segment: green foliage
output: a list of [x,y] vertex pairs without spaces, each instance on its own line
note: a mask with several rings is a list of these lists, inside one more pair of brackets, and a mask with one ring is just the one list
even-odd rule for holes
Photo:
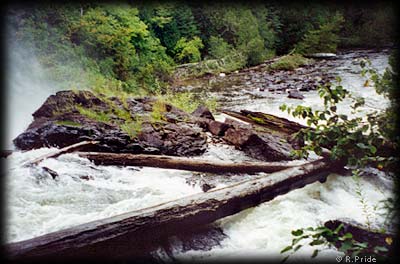
[[136,116],[135,120],[126,121],[126,122],[120,125],[121,130],[128,134],[131,139],[136,138],[139,133],[140,133],[142,129],[142,125],[143,121],[141,118],[137,117]]
[[152,111],[150,115],[152,123],[161,122],[161,121],[165,121],[165,118],[164,114],[166,113],[166,103],[161,100],[156,100],[152,105]]
[[307,244],[311,246],[318,246],[318,248],[313,251],[312,258],[317,257],[319,252],[324,248],[332,248],[336,243],[340,245],[339,251],[343,252],[346,255],[354,257],[355,256],[365,255],[370,256],[385,256],[388,249],[386,246],[376,246],[372,248],[368,244],[368,242],[354,240],[352,233],[343,233],[343,224],[341,224],[334,230],[330,229],[324,226],[302,228],[297,230],[293,230],[292,233],[293,238],[291,245],[288,246],[282,249],[280,253],[282,254],[288,252],[292,252],[283,259],[283,263],[294,253]]
[[302,54],[309,54],[321,52],[336,52],[337,46],[339,42],[339,35],[338,35],[341,25],[344,21],[343,16],[339,13],[337,13],[329,20],[330,21],[320,25],[318,29],[308,31],[303,38],[301,42],[296,45],[296,51]]
[[[205,6],[202,11],[203,13],[208,19],[209,30],[213,32],[212,36],[218,36],[231,45],[246,58],[246,65],[254,65],[260,63],[273,53],[272,50],[268,50],[266,49],[273,41],[271,36],[274,36],[273,30],[269,28],[269,24],[265,23],[267,18],[267,9],[263,9],[259,5],[259,9],[265,12],[257,12],[253,13],[253,11],[257,9],[245,4],[240,4],[224,5],[220,3]],[[268,43],[267,46],[264,37],[268,39]],[[260,29],[261,29],[264,35],[261,35]],[[208,41],[207,41],[208,48],[210,46]]]
[[200,51],[204,46],[200,38],[195,36],[192,40],[188,40],[184,37],[182,37],[182,38],[178,40],[174,49],[176,60],[182,63],[184,63],[197,62],[201,60],[201,55]]
[[[396,108],[398,104],[397,98],[388,97],[391,101],[391,107],[387,108],[383,113],[379,114],[375,112],[367,115],[367,122],[358,117],[350,118],[346,115],[337,113],[337,104],[347,98],[351,98],[353,111],[364,104],[364,98],[355,98],[340,85],[341,78],[337,78],[337,86],[328,85],[319,88],[319,95],[324,101],[324,109],[320,111],[313,111],[310,107],[298,106],[293,109],[282,104],[281,110],[286,110],[293,115],[307,119],[307,124],[315,127],[300,130],[296,136],[304,139],[306,145],[295,153],[299,157],[307,157],[310,150],[318,155],[322,155],[322,148],[326,147],[331,150],[330,155],[331,159],[343,161],[348,167],[353,168],[353,177],[356,186],[355,190],[365,215],[368,229],[371,225],[372,211],[378,207],[371,207],[366,203],[359,180],[360,170],[370,164],[381,169],[399,161],[390,153],[383,156],[379,156],[378,148],[390,145],[394,152],[399,146],[399,137],[394,132],[394,123],[397,118]],[[385,245],[377,246],[372,249],[367,244],[352,240],[349,233],[348,240],[332,237],[322,236],[326,239],[321,242],[334,245],[339,240],[343,241],[339,250],[347,254],[357,255],[366,253],[380,255],[385,255],[388,250]],[[395,82],[396,72],[389,69],[382,75],[378,74],[375,70],[368,68],[369,62],[360,62],[363,68],[362,75],[372,78],[378,93],[383,93],[388,96],[395,91]],[[286,248],[282,252],[292,250],[295,243]],[[392,211],[396,207],[390,206],[390,202],[385,202]],[[394,182],[398,185],[398,177],[394,177]],[[303,235],[298,240],[309,237],[309,235]],[[302,235],[303,232],[297,232],[293,235]],[[394,216],[392,212],[388,211],[387,215]],[[319,238],[315,233],[311,238],[315,238]],[[315,243],[309,245],[318,245],[319,241]],[[326,227],[317,227],[322,230]]]
[[282,57],[277,61],[272,64],[267,68],[270,70],[293,70],[301,66],[309,64],[311,60],[305,58],[299,54],[293,54],[291,55],[287,55]]
[[211,58],[218,59],[224,58],[232,52],[233,52],[233,46],[225,41],[223,38],[219,37],[211,36],[209,40],[209,49],[208,51]]
[[340,85],[340,78],[338,78],[338,84],[333,87],[330,85],[320,87],[318,91],[320,96],[324,101],[324,109],[314,111],[309,107],[299,105],[295,109],[287,108],[285,105],[281,106],[281,110],[286,110],[294,116],[306,119],[309,126],[313,125],[315,128],[308,128],[300,130],[295,136],[303,139],[310,144],[308,144],[300,150],[296,150],[294,153],[300,157],[308,157],[308,151],[314,151],[317,155],[321,155],[323,147],[331,150],[330,156],[332,160],[337,160],[341,159],[350,166],[363,166],[368,163],[385,160],[389,162],[391,159],[384,157],[377,157],[377,147],[385,144],[389,140],[382,137],[382,135],[377,129],[376,124],[363,121],[361,117],[350,118],[346,115],[337,113],[337,108],[336,104],[348,97],[353,100],[352,107],[354,111],[364,104],[364,98],[353,98],[349,92]]
[[189,92],[182,92],[178,93],[168,92],[166,94],[158,96],[159,100],[172,105],[188,113],[191,113],[195,110],[201,105],[205,106],[211,111],[215,111],[217,107],[217,102],[216,98],[211,97],[204,94],[196,94]]
[[174,48],[179,40],[183,37],[190,39],[200,34],[191,9],[187,3],[165,2],[166,3],[146,2],[138,5],[140,12],[140,16],[147,25],[149,25],[150,31],[159,39],[161,43],[167,50],[167,54],[174,56]]
[[66,126],[80,127],[83,126],[79,123],[73,121],[67,120],[62,120],[54,122],[59,125]]
[[76,107],[80,114],[81,114],[89,118],[90,119],[100,122],[104,122],[106,123],[110,121],[109,113],[101,111],[98,111],[82,107],[83,106],[76,106]]
[[157,83],[166,79],[170,71],[169,67],[172,62],[170,58],[165,54],[165,49],[160,44],[159,40],[151,36],[145,23],[140,20],[137,9],[121,6],[108,5],[104,7],[97,7],[89,9],[71,29],[71,39],[75,44],[83,46],[89,56],[97,61],[103,73],[107,76],[123,81],[127,84],[127,90],[130,91],[139,85],[148,90],[153,91],[160,88]]
[[395,11],[394,3],[386,2],[372,2],[368,4],[354,3],[350,3],[350,2],[341,7],[346,20],[340,34],[341,36],[341,46],[346,47],[379,47],[387,45],[394,42],[396,38],[396,19],[397,17]]

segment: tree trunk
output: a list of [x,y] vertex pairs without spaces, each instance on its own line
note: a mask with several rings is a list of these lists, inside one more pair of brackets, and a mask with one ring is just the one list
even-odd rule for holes
[[195,227],[211,223],[219,219],[239,212],[243,210],[273,199],[277,196],[319,180],[324,180],[332,169],[337,165],[324,159],[320,159],[303,165],[286,169],[261,178],[244,181],[223,188],[211,190],[209,192],[196,194],[150,207],[87,223],[27,240],[6,245],[6,252],[11,259],[37,260],[50,259],[69,259],[96,258],[100,260],[143,256],[169,236],[184,231],[193,230]]
[[228,110],[221,110],[221,112],[228,115],[236,118],[251,124],[260,126],[268,128],[274,131],[277,131],[289,135],[299,131],[300,129],[304,128],[308,128],[308,127],[281,117],[276,116],[259,112],[254,112],[246,110],[241,110],[241,112],[237,112]]
[[137,154],[117,153],[84,152],[83,152],[78,152],[78,156],[91,160],[97,165],[111,165],[134,166],[154,167],[172,169],[216,173],[255,173],[260,172],[271,173],[295,166],[277,162],[227,162],[204,160],[190,158],[170,156],[153,155]]
[[95,141],[83,141],[72,145],[70,145],[61,149],[55,150],[54,152],[46,154],[37,158],[32,161],[30,161],[26,162],[23,166],[30,166],[39,164],[39,163],[45,159],[51,158],[55,158],[63,154],[75,151],[83,148],[84,147],[88,147],[86,146],[96,144],[99,142]]

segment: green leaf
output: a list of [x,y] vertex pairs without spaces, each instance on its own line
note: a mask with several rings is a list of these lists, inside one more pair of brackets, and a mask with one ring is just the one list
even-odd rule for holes
[[283,249],[282,249],[280,253],[281,253],[281,254],[290,250],[292,250],[293,247],[292,246],[288,246],[286,247]]
[[371,144],[369,148],[371,153],[374,154],[376,153],[377,149],[375,146],[372,145]]
[[304,233],[302,229],[297,229],[299,230],[294,230],[290,233],[294,236],[300,236]]
[[353,247],[352,241],[348,240],[344,242],[339,249],[341,251],[346,252]]
[[315,249],[311,257],[311,258],[315,258],[318,254],[319,250],[317,249]]
[[285,258],[284,257],[280,263],[285,263],[289,257],[291,255],[287,255]]
[[387,252],[388,250],[388,248],[381,246],[376,246],[375,248],[374,246],[374,251],[376,251]]
[[353,235],[351,233],[347,233],[341,237],[344,239],[349,239],[353,238]]
[[355,242],[354,245],[362,248],[367,248],[368,246],[368,242],[358,243],[360,242]]
[[311,242],[310,241],[309,245],[314,246],[323,244],[326,242],[323,240],[315,240]]
[[294,252],[298,251],[302,246],[303,245],[298,245],[294,248]]
[[344,224],[342,223],[333,231],[335,234],[339,234],[338,233],[344,226]]

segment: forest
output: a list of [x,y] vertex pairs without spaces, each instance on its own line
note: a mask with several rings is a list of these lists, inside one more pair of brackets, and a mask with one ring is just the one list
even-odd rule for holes
[[253,257],[258,260],[298,261],[377,262],[398,259],[398,220],[399,198],[395,192],[399,185],[398,164],[399,131],[398,42],[396,7],[393,2],[345,3],[322,2],[242,1],[234,2],[148,1],[93,2],[76,1],[63,4],[49,2],[9,5],[5,14],[7,66],[7,146],[2,148],[1,157],[7,164],[5,185],[6,201],[6,238],[3,246],[10,260],[40,261],[45,260],[110,260],[123,262],[141,260],[152,263],[219,260],[247,260]]
[[[254,2],[229,4],[222,2],[217,3],[165,2],[150,1],[114,4],[77,2],[63,5],[48,3],[9,9],[8,24],[11,28],[16,40],[25,44],[24,48],[33,51],[49,74],[63,88],[80,88],[103,87],[111,90],[119,88],[127,92],[140,94],[145,93],[166,92],[175,65],[211,60],[223,61],[210,66],[212,72],[228,72],[255,65],[275,56],[290,53],[303,54],[319,52],[334,52],[338,49],[362,47],[380,47],[393,45],[396,33],[394,8],[389,4],[378,3],[364,4],[351,3],[343,5],[328,3],[316,3],[306,6],[302,2],[285,4]],[[196,74],[203,74],[208,71],[204,69]]]

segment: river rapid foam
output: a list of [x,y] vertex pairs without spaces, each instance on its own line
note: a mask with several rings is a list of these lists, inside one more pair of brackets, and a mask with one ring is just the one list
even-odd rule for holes
[[[197,193],[203,192],[198,184],[189,184],[192,177],[218,177],[214,175],[197,175],[191,172],[167,169],[109,166],[97,166],[89,161],[74,154],[63,155],[56,159],[47,159],[39,164],[57,172],[60,176],[55,180],[48,174],[38,169],[21,167],[23,163],[55,150],[49,147],[25,152],[16,151],[7,158],[6,193],[6,242],[20,241],[90,221],[108,217]],[[327,220],[346,217],[362,223],[369,221],[380,226],[384,220],[375,207],[380,201],[392,195],[392,186],[382,173],[373,171],[372,176],[362,178],[359,185],[371,215],[369,219],[360,202],[360,197],[355,194],[356,185],[353,178],[335,174],[330,175],[325,183],[317,182],[231,216],[216,221],[227,237],[209,251],[197,250],[182,251],[178,247],[173,253],[176,259],[201,259],[236,258],[242,256],[268,257],[272,255],[277,256],[282,249],[291,243],[291,230],[299,228],[318,225]],[[342,76],[342,85],[353,93],[365,97],[366,103],[360,114],[379,109],[384,109],[388,103],[386,99],[376,94],[373,87],[363,87],[364,79],[359,76],[360,68],[354,61],[358,58],[357,53],[348,52],[338,56],[343,62],[340,67],[332,68],[333,72]],[[265,98],[242,100],[228,108],[235,110],[244,109],[274,114],[300,122],[304,122],[281,112],[278,107],[283,103],[290,105],[302,104],[318,108],[322,106],[321,102],[316,91],[304,92],[304,100],[288,99],[285,95],[270,93]],[[230,161],[253,160],[232,147],[211,143],[209,149],[201,158],[206,158]],[[387,53],[365,53],[371,60],[373,66],[382,72],[387,65]],[[217,189],[238,181],[254,177],[254,175],[236,175],[229,179],[223,178],[215,182]],[[305,245],[291,258],[296,259],[309,258],[314,248]],[[349,104],[345,101],[339,110],[349,114]],[[337,255],[337,250],[324,250],[321,255]],[[223,120],[225,116],[221,115],[217,119]]]

